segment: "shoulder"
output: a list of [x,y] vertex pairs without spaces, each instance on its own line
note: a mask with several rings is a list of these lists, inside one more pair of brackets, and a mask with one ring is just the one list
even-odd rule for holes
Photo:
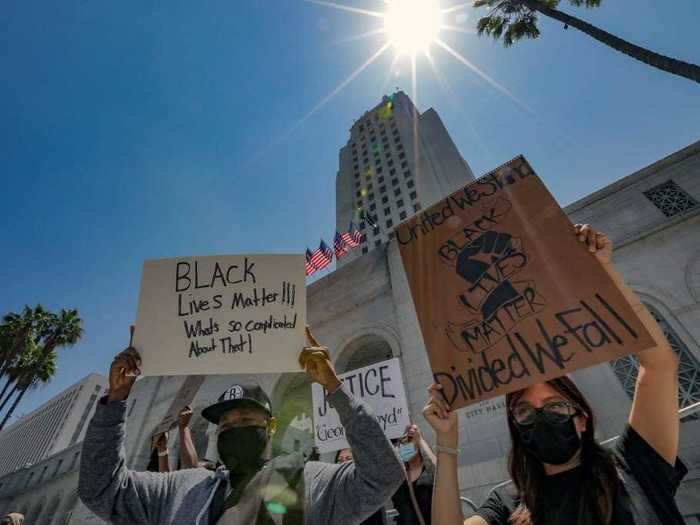
[[477,511],[475,514],[481,517],[491,525],[507,525],[510,516],[518,505],[519,498],[517,490],[512,481],[508,481],[495,486],[491,491],[487,499]]
[[673,465],[669,463],[631,426],[627,425],[614,448],[613,453],[619,466],[625,474],[631,475],[639,482],[644,485],[646,481],[663,485],[674,492],[689,470],[679,458]]

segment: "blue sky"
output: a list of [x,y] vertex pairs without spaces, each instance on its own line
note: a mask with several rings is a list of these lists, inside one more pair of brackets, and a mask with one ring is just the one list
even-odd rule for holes
[[[184,0],[104,2],[29,0],[5,3],[0,21],[0,152],[2,239],[0,314],[39,302],[50,308],[78,307],[85,321],[86,336],[75,348],[61,350],[58,375],[50,385],[28,395],[16,413],[26,413],[92,371],[105,373],[112,356],[128,342],[128,327],[135,317],[142,260],[169,256],[254,252],[300,252],[333,234],[338,149],[346,142],[352,121],[397,86],[411,93],[410,66],[404,58],[392,70],[393,51],[388,51],[322,108],[298,125],[299,120],[385,42],[382,35],[347,42],[347,38],[381,27],[382,21],[297,0],[213,0],[196,5]],[[700,85],[635,62],[573,30],[542,20],[542,38],[507,49],[489,39],[463,33],[442,33],[442,38],[516,96],[532,113],[527,113],[437,47],[431,53],[450,87],[440,84],[426,60],[418,60],[418,104],[422,111],[432,106],[439,112],[460,151],[478,175],[523,152],[563,206],[699,139]],[[622,37],[665,54],[700,64],[696,33],[700,4],[695,0],[677,0],[669,10],[659,0],[606,0],[597,11],[561,7]],[[471,30],[479,13],[471,8],[452,14],[448,22]],[[345,1],[352,6],[382,10],[382,0]],[[444,7],[459,3],[454,0],[441,0]]]

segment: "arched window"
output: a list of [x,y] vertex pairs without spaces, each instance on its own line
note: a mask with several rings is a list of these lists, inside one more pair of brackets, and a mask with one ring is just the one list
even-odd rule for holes
[[[673,350],[679,358],[679,407],[684,408],[700,401],[700,363],[660,313],[650,305],[646,305],[648,309],[659,325]],[[634,396],[637,375],[639,366],[637,356],[629,355],[610,363],[613,369],[625,390],[630,397]]]

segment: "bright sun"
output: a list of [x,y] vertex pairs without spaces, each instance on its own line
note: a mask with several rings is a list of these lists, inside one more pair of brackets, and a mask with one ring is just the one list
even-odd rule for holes
[[388,0],[388,7],[384,15],[384,27],[389,43],[394,46],[398,53],[413,56],[420,52],[427,52],[431,43],[437,38],[441,27],[441,9],[437,0]]

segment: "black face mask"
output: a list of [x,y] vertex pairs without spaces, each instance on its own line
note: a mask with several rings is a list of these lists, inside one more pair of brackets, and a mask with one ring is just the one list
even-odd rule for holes
[[523,448],[544,463],[552,465],[561,465],[567,463],[581,447],[581,442],[572,417],[563,422],[553,423],[547,420],[543,414],[537,413],[533,425],[517,425]]
[[261,466],[264,461],[262,455],[269,441],[266,427],[252,426],[240,426],[225,430],[218,434],[217,441],[217,448],[220,459],[230,471],[248,471],[255,470]]

